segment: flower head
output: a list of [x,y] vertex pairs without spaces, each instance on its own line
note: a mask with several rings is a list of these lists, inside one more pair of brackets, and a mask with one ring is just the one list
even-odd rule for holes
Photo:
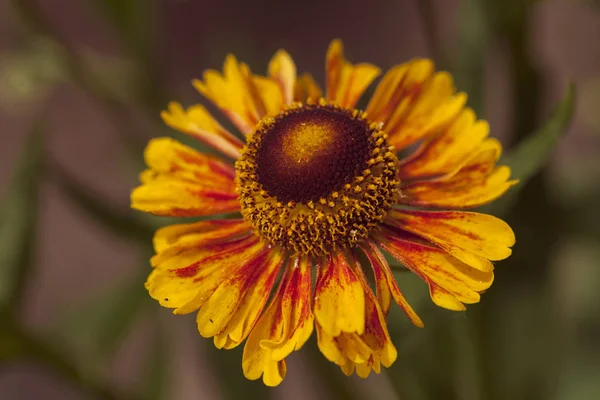
[[[461,210],[492,202],[514,184],[507,166],[495,166],[502,150],[498,140],[488,138],[489,126],[465,106],[466,94],[456,93],[450,74],[435,71],[430,60],[416,60],[391,68],[381,79],[364,112],[353,107],[381,71],[371,64],[352,64],[344,58],[340,40],[332,42],[327,53],[325,96],[309,74],[297,76],[295,64],[287,53],[279,50],[270,62],[267,76],[256,75],[231,55],[226,58],[223,72],[209,71],[193,85],[227,117],[239,131],[239,136],[228,131],[201,104],[185,108],[174,102],[161,115],[168,125],[192,136],[221,153],[222,157],[208,156],[167,137],[152,140],[144,153],[149,168],[141,174],[141,185],[132,192],[132,207],[158,215],[183,216],[224,216],[158,229],[154,239],[155,254],[150,261],[154,268],[146,284],[151,296],[177,314],[196,312],[199,334],[214,339],[215,347],[229,349],[245,342],[242,366],[247,379],[262,379],[269,386],[278,385],[286,375],[286,357],[303,346],[315,329],[320,352],[349,375],[355,371],[362,378],[392,364],[397,355],[385,322],[393,299],[416,326],[424,324],[404,298],[382,251],[391,255],[428,284],[432,301],[450,310],[465,310],[465,304],[476,303],[493,282],[493,262],[508,257],[515,240],[510,226],[493,216]],[[373,293],[364,275],[370,266],[377,290]],[[399,160],[398,154],[411,146],[417,150]]]

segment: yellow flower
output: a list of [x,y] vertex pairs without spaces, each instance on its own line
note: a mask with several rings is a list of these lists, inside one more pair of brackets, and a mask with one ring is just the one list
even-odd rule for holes
[[[332,43],[326,55],[326,96],[308,73],[298,77],[294,63],[286,52],[278,51],[269,64],[267,76],[256,75],[231,55],[226,58],[223,73],[208,70],[193,86],[229,118],[245,139],[226,130],[201,104],[186,109],[174,102],[161,114],[167,125],[193,136],[222,153],[223,158],[203,154],[168,137],[152,140],[144,153],[149,169],[140,174],[142,184],[131,193],[132,208],[159,215],[198,217],[236,212],[234,219],[213,219],[158,229],[154,239],[156,254],[150,261],[154,268],[146,284],[151,296],[178,315],[197,311],[197,328],[203,337],[213,337],[216,347],[230,349],[246,341],[242,362],[245,376],[275,387],[286,376],[286,356],[303,346],[315,327],[320,351],[348,375],[355,371],[362,378],[394,363],[397,353],[387,331],[386,318],[393,299],[417,327],[424,325],[403,296],[381,251],[385,250],[428,284],[432,301],[450,310],[465,310],[464,304],[476,303],[493,282],[493,261],[507,258],[516,239],[509,225],[490,215],[454,210],[476,207],[496,199],[515,183],[507,166],[495,166],[502,149],[498,141],[487,137],[489,126],[465,106],[466,94],[456,93],[450,74],[435,71],[430,60],[418,59],[392,68],[383,76],[364,112],[353,107],[381,71],[371,64],[352,64],[344,58],[340,40]],[[359,261],[362,255],[369,262],[376,284],[376,294],[370,289]],[[413,147],[417,149],[398,161],[397,152]],[[312,282],[312,269],[316,267],[316,282]]]

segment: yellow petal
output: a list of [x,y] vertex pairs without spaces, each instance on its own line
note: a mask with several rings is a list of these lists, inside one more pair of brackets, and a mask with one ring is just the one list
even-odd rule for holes
[[380,69],[370,64],[360,64],[354,65],[350,63],[344,58],[343,51],[343,46],[340,40],[334,40],[330,45],[327,54],[326,66],[327,88],[327,100],[334,102],[344,108],[352,108],[371,83],[380,73]]
[[346,375],[350,375],[356,370],[360,377],[367,377],[372,369],[379,373],[381,363],[388,368],[394,362],[397,356],[397,351],[392,343],[386,326],[385,317],[360,268],[355,259],[355,270],[365,296],[365,315],[366,319],[364,332],[360,334],[355,332],[342,332],[337,336],[332,336],[323,328],[318,320],[316,325],[317,329],[317,340],[319,348],[326,358],[340,366]]
[[480,298],[479,293],[489,288],[493,281],[493,271],[480,271],[464,263],[441,249],[419,242],[418,238],[412,238],[396,231],[392,231],[385,229],[377,238],[381,247],[426,282],[429,286],[432,299],[439,306],[454,310],[465,310],[463,303],[469,304],[478,302]]
[[381,122],[386,124],[394,114],[399,115],[406,112],[409,105],[415,102],[421,91],[423,86],[431,77],[434,71],[434,65],[430,60],[424,59],[416,59],[409,62],[391,68],[384,76],[378,85],[367,107],[366,111],[371,121],[376,122]]
[[249,134],[253,132],[255,126],[261,118],[274,109],[276,104],[283,105],[282,93],[276,81],[269,78],[253,75],[247,65],[239,62],[233,55],[227,55],[221,75],[218,71],[210,70],[205,72],[202,80],[196,80],[192,82],[195,88],[222,111],[242,133]]
[[476,121],[474,111],[467,107],[460,114],[441,134],[428,141],[412,155],[400,162],[399,177],[403,180],[433,177],[450,173],[470,157],[476,149],[487,136],[489,132],[489,126],[486,121]]
[[329,256],[326,264],[319,273],[316,286],[314,313],[316,319],[325,331],[332,336],[337,336],[342,332],[356,332],[360,334],[364,331],[365,318],[364,313],[364,293],[360,282],[353,271],[349,266],[343,254],[339,253],[333,256]]
[[488,260],[501,260],[507,258],[512,253],[510,248],[515,242],[515,236],[510,226],[503,221],[493,216],[479,213],[454,211],[441,211],[393,210],[388,215],[387,224],[413,233],[434,243],[468,265],[483,271],[491,271],[494,267]]
[[419,59],[394,67],[386,74],[378,86],[367,108],[367,112],[371,121],[383,123],[385,129],[389,136],[389,143],[400,150],[420,140],[436,133],[452,121],[462,109],[466,101],[466,95],[460,93],[456,95],[451,75],[445,72],[434,73],[433,63],[428,60]]
[[494,139],[488,139],[481,144],[479,150],[469,159],[455,171],[441,177],[426,181],[416,181],[405,185],[401,188],[403,196],[397,201],[401,203],[421,206],[451,208],[463,208],[476,207],[488,203],[497,198],[519,181],[510,180],[510,168],[506,166],[494,167],[501,151],[500,144]]
[[278,50],[271,60],[268,68],[270,77],[276,81],[280,87],[284,98],[284,104],[288,105],[293,102],[294,91],[294,87],[296,79],[296,67],[290,55],[284,50]]
[[202,185],[174,180],[157,180],[134,189],[131,195],[131,207],[140,210],[157,215],[166,216],[199,216],[238,211],[239,205],[236,195],[228,191],[208,189]]
[[190,135],[198,139],[204,143],[220,151],[224,154],[234,159],[238,159],[243,146],[242,142],[219,124],[202,105],[197,105],[190,107],[185,111],[179,103],[171,102],[168,107],[168,110],[161,112],[161,116],[166,124],[173,128]]
[[316,103],[322,96],[322,90],[310,74],[304,73],[297,79],[295,84],[294,91],[294,101],[305,103],[310,101]]
[[[232,166],[215,157],[204,154],[171,138],[164,137],[152,139],[148,144],[144,153],[144,159],[149,168],[157,174],[169,175],[182,180],[198,182],[210,187],[224,189],[235,189],[235,172]],[[147,181],[151,181],[151,178],[157,178],[156,174],[154,177],[147,176]]]

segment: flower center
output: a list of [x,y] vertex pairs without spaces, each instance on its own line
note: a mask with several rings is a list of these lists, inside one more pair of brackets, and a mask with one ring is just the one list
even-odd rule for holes
[[323,101],[319,104],[295,105],[274,117],[266,117],[259,124],[254,134],[249,137],[241,158],[236,163],[236,182],[243,216],[251,222],[258,235],[297,254],[325,255],[337,248],[351,247],[378,227],[398,195],[397,162],[393,147],[387,145],[386,134],[375,124],[370,124],[362,112],[338,108]]

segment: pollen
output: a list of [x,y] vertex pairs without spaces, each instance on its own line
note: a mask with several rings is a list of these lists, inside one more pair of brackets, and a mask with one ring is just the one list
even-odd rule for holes
[[347,110],[320,100],[319,104],[295,104],[274,117],[265,117],[250,136],[240,158],[236,163],[236,186],[242,209],[242,214],[252,225],[257,234],[271,243],[282,247],[295,254],[326,255],[338,248],[352,247],[376,230],[400,194],[395,151],[387,142],[387,136],[377,124],[370,123],[364,113],[356,110]]

